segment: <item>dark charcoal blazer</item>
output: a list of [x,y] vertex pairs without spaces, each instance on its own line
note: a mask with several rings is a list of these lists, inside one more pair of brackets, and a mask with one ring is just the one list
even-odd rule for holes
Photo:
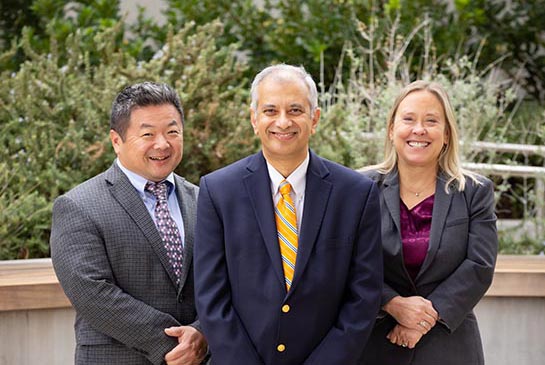
[[[382,287],[382,265],[378,192],[374,183],[356,172],[321,158],[311,152],[306,178],[305,204],[300,232],[298,253],[293,283],[290,292],[286,293],[277,236],[268,170],[262,152],[251,156],[201,178],[195,252],[196,302],[200,320],[212,353],[212,363],[223,365],[247,365],[356,364],[373,325],[379,306]],[[283,352],[276,351],[279,344],[286,345]]]
[[490,180],[480,176],[481,186],[468,177],[464,192],[458,192],[455,186],[449,186],[449,194],[445,192],[446,175],[442,174],[437,179],[428,253],[414,283],[404,268],[400,228],[400,204],[399,183],[397,171],[384,175],[374,171],[364,173],[377,182],[381,194],[382,232],[385,278],[382,300],[383,305],[395,296],[421,296],[430,300],[442,319],[412,350],[391,344],[385,337],[397,322],[389,315],[379,316],[365,351],[363,365],[402,365],[407,364],[424,365],[431,364],[454,365],[467,364],[476,365],[484,363],[480,336],[473,308],[483,296],[491,283],[493,276],[498,246],[493,186]]
[[177,340],[166,335],[163,331],[166,327],[191,324],[198,327],[194,305],[192,259],[198,188],[175,174],[176,190],[184,223],[185,239],[183,274],[179,287],[175,283],[175,277],[158,231],[142,200],[124,173],[114,164],[107,171],[83,183],[57,199],[54,204],[51,240],[51,253],[55,271],[64,290],[76,310],[76,364],[162,364],[164,355],[177,345]]

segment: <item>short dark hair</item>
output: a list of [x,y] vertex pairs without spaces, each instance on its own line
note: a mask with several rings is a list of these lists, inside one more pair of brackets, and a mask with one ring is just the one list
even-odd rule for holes
[[175,90],[166,84],[146,81],[126,87],[116,97],[112,105],[110,120],[110,128],[115,131],[124,139],[129,125],[130,117],[132,110],[136,108],[154,105],[170,104],[174,106],[179,113],[183,125],[184,119],[183,109],[179,98]]

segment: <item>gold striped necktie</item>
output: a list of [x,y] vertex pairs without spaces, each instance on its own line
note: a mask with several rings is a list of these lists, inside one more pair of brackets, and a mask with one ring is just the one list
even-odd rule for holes
[[286,288],[289,292],[294,274],[298,244],[298,235],[297,222],[295,210],[295,206],[290,196],[291,186],[288,181],[284,180],[280,183],[279,190],[281,197],[275,209],[277,232],[279,242],[286,285]]

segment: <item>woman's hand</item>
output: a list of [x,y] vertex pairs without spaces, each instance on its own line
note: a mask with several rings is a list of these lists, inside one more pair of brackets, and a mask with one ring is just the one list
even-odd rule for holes
[[401,325],[397,324],[390,332],[386,337],[389,339],[392,344],[394,344],[411,349],[413,349],[420,340],[422,338],[423,334],[419,331],[408,328]]
[[393,317],[394,317],[399,324],[409,329],[415,330],[424,335],[435,326],[436,322],[438,319],[438,314],[434,308],[432,302],[422,297],[418,296],[405,297],[397,296],[390,300],[387,304],[383,306],[383,309]]

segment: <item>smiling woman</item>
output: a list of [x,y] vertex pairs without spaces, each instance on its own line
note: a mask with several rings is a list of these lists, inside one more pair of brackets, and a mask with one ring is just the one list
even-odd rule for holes
[[462,169],[458,152],[458,138],[456,121],[448,96],[442,86],[434,82],[416,81],[404,88],[394,103],[389,114],[385,147],[385,161],[378,165],[369,167],[365,173],[377,182],[381,194],[382,238],[385,273],[382,297],[382,314],[378,317],[370,340],[365,349],[363,364],[393,363],[403,365],[432,365],[441,357],[443,364],[483,364],[483,354],[479,331],[473,309],[491,284],[497,252],[497,238],[493,186],[490,180]]

